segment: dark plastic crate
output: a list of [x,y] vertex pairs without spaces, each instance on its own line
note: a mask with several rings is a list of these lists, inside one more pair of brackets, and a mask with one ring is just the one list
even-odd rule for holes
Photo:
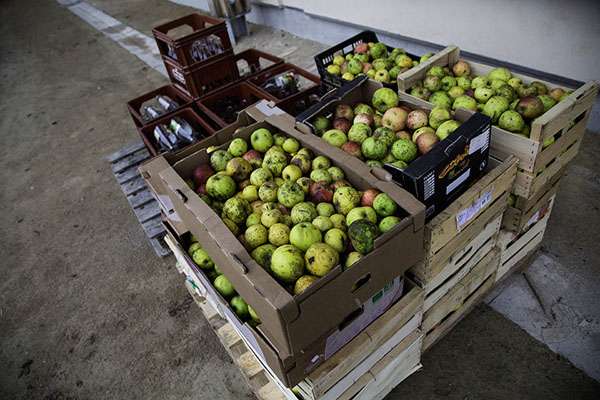
[[[138,128],[138,132],[149,152],[154,156],[164,152],[160,148],[154,136],[153,132],[155,127],[160,124],[168,124],[171,119],[175,117],[179,117],[185,120],[189,123],[201,134],[202,138],[209,137],[215,133],[215,129],[202,117],[190,107],[186,107],[169,115],[157,119],[150,124],[140,128]],[[186,146],[176,150],[178,151],[186,147]]]
[[[236,121],[238,112],[260,100],[276,101],[274,97],[254,86],[246,82],[239,82],[228,86],[219,91],[206,96],[200,99],[195,102],[196,107],[209,118],[213,121],[214,125],[221,128],[225,127]],[[228,99],[237,98],[244,101],[245,104],[240,108],[232,107],[232,111],[226,112],[221,108],[226,105],[222,104]]]
[[[165,85],[132,100],[127,103],[127,106],[136,127],[142,127],[151,123],[157,119],[167,116],[185,107],[189,107],[193,99],[173,85]],[[177,102],[179,106],[177,109],[167,112],[152,120],[146,120],[142,117],[141,108],[145,103],[153,99],[159,95],[165,95]]]
[[[319,76],[311,73],[295,65],[286,63],[269,69],[248,79],[248,81],[259,89],[268,93],[278,101],[283,101],[298,95],[311,88],[320,85],[321,83]],[[299,88],[299,91],[286,96],[280,97],[276,93],[272,93],[267,90],[263,86],[268,80],[280,74],[287,72],[288,70],[303,78],[308,86]]]
[[169,78],[177,88],[189,95],[192,99],[197,99],[222,88],[241,79],[237,66],[231,53],[229,56],[205,65],[200,66],[191,70],[180,69],[178,65],[167,58],[164,58],[165,65]]
[[[365,30],[349,38],[344,41],[333,46],[316,55],[314,58],[317,69],[322,80],[328,85],[332,87],[340,87],[347,83],[347,82],[340,77],[329,74],[326,69],[328,65],[332,63],[333,59],[336,55],[346,55],[353,52],[356,46],[363,43],[375,42],[379,42],[379,40],[374,32],[369,30]],[[396,89],[398,84],[394,83],[383,83],[384,86]],[[418,59],[419,57],[410,53],[405,53],[414,59]],[[393,50],[393,47],[385,45],[389,51]]]
[[[190,69],[206,63],[211,62],[232,52],[232,48],[226,24],[224,20],[203,15],[197,14],[191,14],[158,26],[153,29],[153,34],[160,52],[164,59],[168,59],[177,65],[181,69]],[[194,51],[194,43],[206,42],[217,43],[220,48],[218,52],[212,51],[202,54]],[[180,37],[175,36],[177,30],[181,30],[187,28],[192,31]],[[195,57],[195,53],[202,57]]]
[[320,103],[324,97],[336,90],[322,84],[321,85],[313,87],[294,96],[292,96],[285,100],[276,103],[277,106],[287,113],[295,117],[301,114],[315,105]]
[[249,78],[282,64],[285,61],[281,58],[265,52],[255,49],[248,49],[233,56],[240,76],[243,78]]

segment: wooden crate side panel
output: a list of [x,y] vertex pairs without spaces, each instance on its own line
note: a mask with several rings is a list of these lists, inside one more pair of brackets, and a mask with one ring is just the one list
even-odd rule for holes
[[340,380],[324,394],[319,396],[315,396],[314,399],[323,400],[336,400],[362,376],[368,373],[371,368],[386,356],[390,352],[399,345],[406,343],[406,339],[413,333],[418,330],[421,316],[415,316],[405,325],[394,334],[391,339],[376,349],[354,369]]
[[432,307],[424,313],[422,329],[426,334],[443,320],[449,314],[460,307],[471,293],[473,293],[485,280],[489,276],[497,270],[500,258],[498,250],[494,250],[485,257],[457,284]]
[[537,174],[545,169],[548,164],[558,157],[575,142],[582,139],[585,132],[587,123],[589,116],[589,111],[585,117],[568,130],[552,144],[546,148],[542,150],[536,159],[534,170],[533,172]]
[[364,387],[354,400],[382,400],[397,386],[407,378],[422,367],[420,363],[422,343],[424,335],[420,334],[420,336],[403,352],[398,355],[390,355],[391,361],[388,365],[384,367],[379,365],[371,372],[374,376],[373,381]]
[[598,92],[598,83],[591,81],[586,83],[572,93],[565,99],[561,101],[547,112],[535,120],[532,126],[531,135],[532,139],[541,142],[548,138],[553,136],[558,132],[566,127],[573,120],[583,113],[590,110],[593,106]]
[[311,397],[318,398],[326,392],[361,363],[365,359],[385,343],[413,317],[418,316],[420,325],[422,317],[422,310],[424,299],[424,291],[415,286],[405,297],[401,299],[349,343],[309,374],[302,384]]
[[437,65],[441,66],[452,65],[457,62],[460,56],[460,51],[458,47],[454,46],[449,46],[430,57],[427,61],[416,66],[403,73],[398,75],[397,82],[399,91],[405,91],[414,85],[418,81],[424,79],[426,73],[432,66]]
[[483,213],[477,217],[476,221],[454,237],[451,241],[438,252],[424,261],[427,267],[427,279],[432,280],[449,259],[457,250],[463,248],[471,240],[498,214],[503,212],[507,208],[509,194],[505,193],[499,198]]
[[536,158],[541,148],[541,144],[530,139],[524,136],[508,132],[493,125],[492,130],[492,139],[490,145],[490,154],[495,157],[503,160],[511,155],[515,156],[519,159],[518,168],[528,171],[533,171]]
[[[421,350],[418,346],[422,346],[423,335],[420,330],[416,330],[404,340],[377,363],[373,367],[342,394],[337,399],[342,400],[374,399],[376,395],[386,390],[390,386],[385,384],[398,379],[402,380],[420,368],[420,362]],[[394,388],[395,386],[390,387],[386,394]]]
[[495,282],[495,273],[492,273],[476,291],[472,293],[458,309],[447,315],[445,319],[433,329],[426,334],[423,343],[423,352],[428,350],[454,328],[463,318],[469,314],[472,310],[493,287]]
[[577,154],[581,144],[581,140],[574,143],[563,153],[559,156],[549,165],[539,175],[535,176],[530,173],[518,171],[513,189],[515,195],[527,198],[531,196],[547,184],[556,178],[556,175],[561,173],[563,169]]
[[546,216],[536,224],[522,236],[508,245],[505,250],[501,251],[501,259],[499,268],[501,276],[508,270],[522,259],[529,253],[538,247],[541,243],[546,229],[549,216]]
[[476,220],[476,217],[485,211],[487,207],[485,206],[478,210],[467,224],[459,229],[457,225],[457,217],[461,212],[470,207],[479,199],[487,194],[491,194],[487,205],[490,205],[503,194],[509,191],[513,184],[517,169],[517,160],[513,155],[505,160],[497,167],[484,176],[448,207],[425,225],[425,232],[426,248],[429,247],[429,254],[436,253],[463,229]]
[[468,257],[462,258],[460,263],[449,263],[445,269],[435,278],[435,282],[432,282],[432,288],[426,296],[424,306],[425,311],[429,310],[433,306],[465,277],[483,258],[491,254],[497,242],[497,237],[499,226],[498,220],[497,229],[491,233],[491,236],[485,236],[478,238],[481,242],[472,247],[469,246],[470,251]]
[[479,229],[473,230],[473,235],[469,235],[469,241],[459,248],[439,266],[435,268],[430,268],[436,272],[426,281],[422,282],[426,297],[439,286],[454,272],[467,262],[472,256],[475,253],[488,242],[499,232],[502,218],[502,213],[498,212],[493,218],[482,218],[482,222],[472,226]]
[[505,211],[502,222],[502,229],[519,233],[523,231],[535,222],[536,216],[546,208],[551,206],[551,204],[558,190],[559,180],[553,186],[540,197],[534,205],[530,207],[526,212],[514,207],[510,207]]

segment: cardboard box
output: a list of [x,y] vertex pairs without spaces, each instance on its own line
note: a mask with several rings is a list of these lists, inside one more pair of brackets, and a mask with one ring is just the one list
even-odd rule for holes
[[[387,164],[383,167],[392,175],[393,179],[425,204],[427,218],[432,218],[466,190],[481,174],[488,162],[491,127],[491,119],[479,113],[473,115],[465,110],[459,110],[455,112],[454,118],[462,122],[461,126],[444,140],[440,142],[428,153],[420,156],[403,170]],[[337,95],[328,96],[328,100],[324,101],[297,117],[297,128],[304,133],[314,133],[315,130],[311,123],[318,115],[330,115],[338,104],[355,104],[361,102],[369,104],[374,92],[383,86],[377,82],[365,78],[356,80],[338,90]],[[427,103],[415,103],[410,96],[400,92],[400,104],[414,109],[418,108],[430,111],[434,106]]]
[[326,155],[338,166],[344,170],[347,180],[360,190],[374,187],[389,194],[403,212],[402,220],[394,229],[377,238],[374,250],[348,269],[343,270],[340,264],[299,296],[293,295],[252,259],[250,255],[222,221],[219,216],[190,189],[185,182],[196,166],[208,160],[209,156],[204,148],[171,165],[165,157],[158,157],[144,165],[141,169],[143,178],[149,182],[151,187],[160,180],[174,209],[185,225],[197,238],[239,293],[256,311],[263,322],[256,328],[278,352],[282,359],[302,353],[319,338],[329,335],[362,312],[362,305],[396,277],[402,276],[407,269],[423,258],[423,239],[424,207],[410,194],[391,182],[378,180],[373,176],[366,177],[365,169],[355,164],[357,160],[345,154],[341,156],[322,148],[322,142],[318,138],[301,134],[293,129],[293,120],[288,116],[275,116],[233,132],[220,132],[215,135],[216,140],[223,140],[224,148],[233,137],[248,138],[253,131],[263,127],[275,132],[279,130],[293,137],[316,154]]
[[[274,106],[272,102],[262,101],[250,107],[249,107],[238,114],[238,118],[236,122],[208,137],[177,152],[163,154],[162,156],[171,165],[200,150],[208,147],[221,144],[227,137],[231,136],[236,129],[263,120],[268,116],[282,114],[283,111]],[[183,226],[183,222],[173,207],[173,203],[167,194],[167,191],[162,180],[145,181],[159,205],[164,216],[175,229],[178,234],[183,234],[188,230]],[[156,175],[162,166],[157,169],[157,165],[146,162],[141,166],[140,171],[146,171],[147,174]]]
[[[167,223],[167,235],[172,243],[176,243],[176,249],[172,248],[178,261],[183,267],[187,278],[197,290],[222,317],[228,320],[265,367],[286,385],[290,387],[296,384],[323,363],[328,360],[348,343],[368,328],[371,324],[392,307],[400,313],[405,313],[407,322],[413,314],[422,310],[422,291],[414,282],[398,277],[388,284],[362,305],[363,312],[360,316],[336,331],[317,340],[307,349],[298,355],[282,358],[263,335],[249,323],[241,320],[230,307],[228,301],[217,292],[206,273],[197,267],[186,251],[190,243],[190,234],[186,233],[180,237],[175,234],[171,226]],[[291,369],[284,368],[285,365],[293,365]],[[401,318],[395,315],[395,319]]]

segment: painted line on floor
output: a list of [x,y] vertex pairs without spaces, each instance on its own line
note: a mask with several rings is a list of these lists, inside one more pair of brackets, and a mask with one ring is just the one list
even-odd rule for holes
[[58,3],[65,7],[90,25],[98,30],[144,62],[149,66],[165,76],[167,75],[164,65],[154,39],[122,23],[116,19],[94,7],[85,1],[75,0],[57,0]]

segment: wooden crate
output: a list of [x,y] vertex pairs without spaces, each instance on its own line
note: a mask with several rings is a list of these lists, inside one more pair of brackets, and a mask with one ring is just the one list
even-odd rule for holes
[[409,270],[421,283],[426,284],[434,278],[456,253],[462,249],[479,234],[492,219],[506,209],[509,193],[514,181],[517,168],[517,161],[515,157],[510,156],[501,162],[490,158],[490,170],[462,195],[443,211],[426,224],[424,234],[425,260]]
[[[573,91],[569,96],[547,112],[533,121],[529,137],[515,134],[494,126],[492,132],[491,154],[501,159],[509,155],[516,155],[519,159],[519,170],[513,191],[518,196],[529,198],[548,182],[577,154],[598,90],[598,83],[591,81]],[[451,66],[460,58],[460,50],[456,47],[448,47],[430,58],[428,61],[398,76],[399,91],[406,92],[417,82],[424,78],[427,71],[432,65]],[[469,61],[473,75],[485,75],[495,67],[475,62]],[[512,73],[526,84],[535,80],[540,81],[552,88],[559,87],[569,91],[569,88],[524,75]],[[555,142],[544,148],[543,141],[554,136]],[[431,104],[410,95],[415,101],[422,104]]]
[[[420,349],[423,336],[419,328],[422,321],[424,292],[412,282],[402,298],[363,331],[340,350],[313,371],[296,387],[305,399],[315,399],[322,400],[342,398],[350,398],[369,385],[379,387],[379,382],[385,379],[386,383],[399,382],[420,367]],[[201,308],[210,309],[209,323],[215,316],[226,322],[229,329],[233,330],[253,355],[253,347],[244,333],[238,327],[240,322],[232,321],[233,313],[225,310],[228,305],[221,302],[208,281],[202,279],[184,255],[184,250],[169,233],[166,241],[176,257],[178,270],[186,275],[186,284],[204,303]],[[285,386],[259,357],[255,357],[274,383],[285,392]],[[397,367],[390,370],[387,366],[391,363]],[[367,393],[372,393],[375,389],[369,389]],[[217,330],[217,335],[221,337],[221,332]],[[240,365],[232,355],[236,364]],[[389,387],[389,392],[395,385]],[[250,384],[254,391],[254,384]]]
[[498,269],[497,280],[502,279],[512,267],[529,254],[535,251],[541,244],[544,235],[554,202],[555,196],[554,194],[550,200],[548,208],[543,218],[531,225],[528,230],[522,233],[518,234],[514,232],[505,230],[501,230],[498,239],[498,246],[500,250],[500,265]]
[[455,286],[486,256],[496,247],[503,213],[499,213],[490,221],[486,224],[477,236],[461,249],[455,253],[434,278],[422,285],[425,292],[424,311],[428,310],[432,307]]
[[424,313],[422,329],[425,334],[423,342],[423,351],[426,351],[450,331],[462,318],[468,314],[484,295],[488,293],[493,286],[496,280],[496,274],[500,260],[499,249],[493,249],[475,265],[472,270],[468,273],[431,307]]
[[502,229],[518,233],[524,232],[532,225],[544,217],[549,208],[554,197],[557,192],[560,181],[561,174],[556,175],[554,182],[550,182],[546,185],[537,193],[532,197],[528,199],[519,196],[515,196],[514,204],[509,206],[505,212],[502,223]]

